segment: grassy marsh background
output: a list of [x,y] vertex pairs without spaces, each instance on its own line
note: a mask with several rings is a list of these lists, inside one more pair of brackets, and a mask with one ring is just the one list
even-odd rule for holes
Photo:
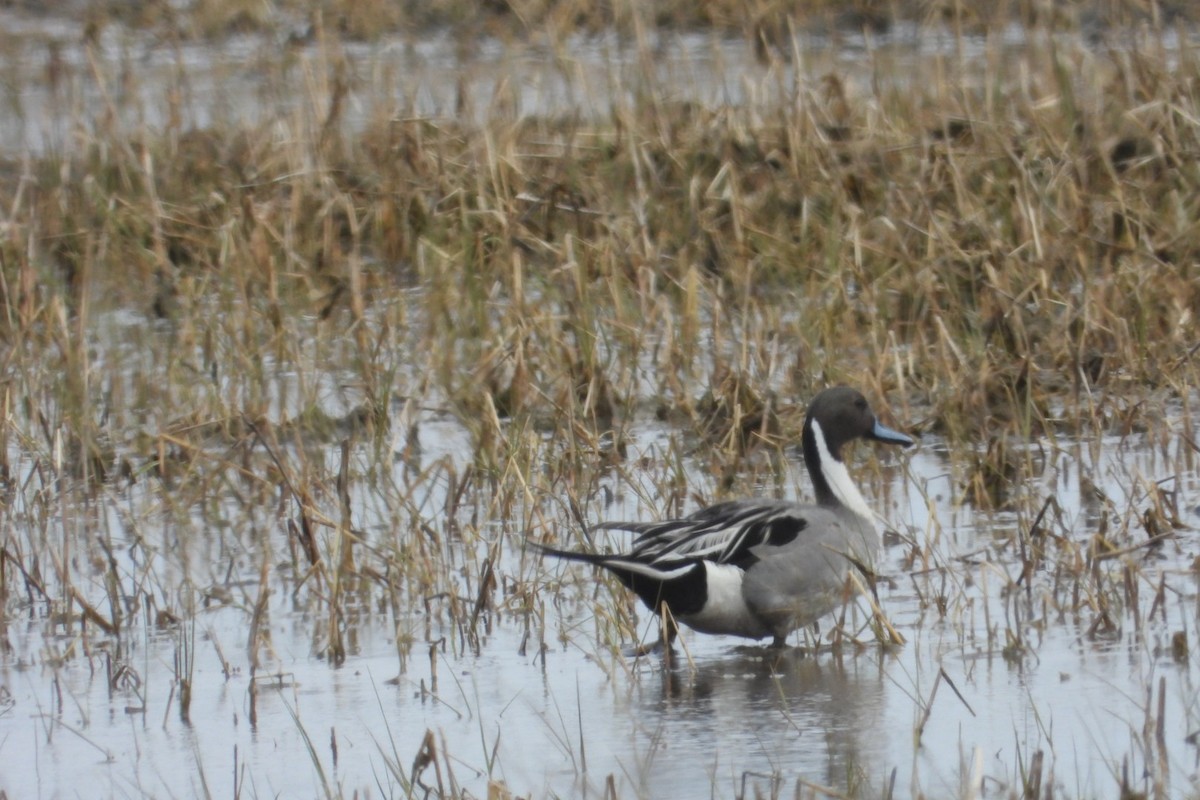
[[[1171,538],[1173,579],[1188,598],[1195,481],[1167,485],[1128,473],[1129,501],[1101,497],[1089,525],[1077,529],[1036,482],[1057,443],[1143,435],[1178,476],[1194,474],[1198,325],[1198,66],[1187,19],[1170,6],[1016,4],[996,21],[923,7],[906,48],[871,44],[887,32],[820,8],[815,19],[854,42],[816,47],[779,9],[705,4],[703,13],[554,3],[496,6],[451,35],[459,65],[485,39],[520,60],[526,36],[571,93],[594,92],[579,73],[606,71],[609,93],[586,114],[571,106],[534,108],[506,75],[460,82],[454,114],[424,115],[383,51],[356,49],[358,41],[412,30],[413,7],[376,3],[329,9],[283,31],[256,5],[199,3],[186,18],[158,7],[80,20],[72,35],[8,43],[62,139],[42,151],[7,153],[0,170],[0,334],[3,506],[0,597],[7,663],[53,670],[103,650],[113,693],[145,700],[129,643],[151,629],[171,638],[176,654],[164,705],[188,717],[197,620],[216,609],[235,611],[238,655],[212,641],[228,674],[249,671],[252,720],[258,680],[279,664],[270,620],[296,612],[313,657],[351,664],[369,628],[390,629],[399,677],[419,658],[437,695],[437,661],[478,655],[497,626],[521,632],[521,653],[584,647],[616,680],[636,675],[615,653],[643,633],[633,609],[583,575],[548,574],[523,547],[524,535],[567,541],[611,504],[614,482],[641,513],[675,513],[727,495],[785,490],[778,465],[798,433],[804,400],[829,383],[860,385],[887,419],[945,444],[954,467],[953,504],[1013,521],[1011,534],[990,543],[987,558],[1006,565],[1014,618],[986,623],[988,642],[1017,662],[1037,648],[1018,618],[1068,619],[1088,636],[1147,627],[1165,602],[1137,596],[1168,579],[1141,557]],[[197,74],[177,43],[219,34],[246,37],[260,49],[249,61],[278,102],[240,114],[198,112]],[[680,29],[714,24],[713,61],[727,57],[731,30],[753,73],[736,105],[701,102],[662,82],[656,63]],[[913,576],[937,566],[943,583],[916,604],[944,621],[974,581],[931,528],[901,533]],[[431,732],[418,751],[389,758],[390,794],[457,793],[447,742]],[[1151,757],[1167,749],[1139,719],[1142,779],[1114,774],[1113,786],[1163,797],[1189,780]],[[1190,675],[1196,618],[1163,613],[1161,636]],[[623,36],[618,65],[576,59],[576,47],[610,27]],[[1041,753],[1013,779],[1004,790],[1036,796],[1042,780]],[[11,644],[20,618],[47,638],[28,652]],[[560,605],[596,617],[586,636],[562,619]],[[459,8],[432,4],[419,22],[433,25]],[[9,87],[13,113],[32,106],[23,87]],[[652,447],[634,446],[648,427],[667,432]],[[883,466],[871,461],[860,474],[877,487]],[[869,631],[849,625],[849,641],[872,642]],[[840,792],[867,790],[852,774]],[[213,79],[234,87],[238,68]]]

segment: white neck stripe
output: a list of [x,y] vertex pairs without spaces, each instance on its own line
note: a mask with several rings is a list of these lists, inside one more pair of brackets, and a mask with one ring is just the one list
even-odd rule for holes
[[828,448],[820,424],[814,419],[811,425],[819,457],[819,469],[836,498],[846,507],[870,523],[874,526],[874,515],[861,494],[851,479],[845,464],[833,457]]

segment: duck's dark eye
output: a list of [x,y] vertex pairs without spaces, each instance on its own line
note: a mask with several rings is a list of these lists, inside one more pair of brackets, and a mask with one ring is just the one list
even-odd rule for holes
[[859,410],[864,411],[868,408],[868,404],[865,398],[860,397],[855,401],[855,405]]

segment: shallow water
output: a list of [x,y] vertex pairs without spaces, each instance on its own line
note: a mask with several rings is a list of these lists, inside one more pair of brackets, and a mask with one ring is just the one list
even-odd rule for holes
[[[84,42],[80,20],[0,8],[1,56],[8,78],[0,103],[0,148],[9,155],[70,153],[99,133],[138,137],[148,131],[185,131],[224,126],[238,128],[279,122],[311,130],[323,125],[333,73],[345,66],[349,90],[342,121],[355,130],[369,121],[415,117],[480,121],[542,115],[601,119],[649,94],[659,102],[756,108],[765,112],[822,90],[822,80],[833,77],[853,91],[880,93],[938,79],[945,70],[957,72],[965,83],[986,86],[998,71],[1020,74],[1024,60],[1051,51],[1046,35],[1011,25],[988,36],[904,22],[871,36],[852,29],[799,31],[794,39],[773,42],[765,61],[755,58],[744,39],[690,32],[649,32],[640,38],[613,34],[575,35],[550,45],[550,33],[534,31],[527,40],[502,41],[484,36],[463,43],[447,32],[383,38],[375,42],[315,42],[306,22],[281,13],[274,31],[190,42],[107,24],[92,43]],[[1053,45],[1083,65],[1144,44],[1135,32],[1096,29],[1087,34],[1056,33]],[[1180,48],[1177,29],[1168,30],[1149,44],[1170,56]]]
[[[629,598],[585,569],[532,558],[521,545],[527,527],[571,537],[571,516],[550,498],[496,510],[483,483],[466,490],[458,518],[447,518],[451,484],[470,471],[470,433],[447,412],[406,408],[419,433],[397,422],[380,467],[365,451],[354,453],[365,477],[352,488],[356,522],[391,559],[431,526],[460,600],[474,598],[483,555],[495,547],[501,585],[473,640],[440,592],[392,611],[383,590],[343,601],[347,659],[337,667],[323,657],[329,614],[290,558],[282,506],[244,501],[237,481],[219,482],[201,508],[174,508],[172,488],[145,478],[132,487],[107,486],[99,498],[54,500],[55,483],[15,495],[5,510],[6,544],[30,554],[70,543],[72,570],[91,603],[103,603],[105,564],[87,544],[106,540],[128,596],[185,614],[178,625],[144,610],[117,642],[76,619],[56,620],[33,588],[11,576],[0,651],[0,790],[10,797],[404,795],[409,781],[485,797],[490,781],[526,796],[602,796],[610,780],[620,796],[804,795],[809,786],[869,796],[1007,796],[1040,757],[1043,783],[1061,796],[1116,796],[1121,785],[1174,797],[1200,793],[1196,672],[1200,481],[1180,410],[1146,433],[1081,440],[1036,439],[1009,511],[982,511],[963,500],[973,452],[953,452],[934,436],[910,454],[858,452],[865,494],[893,530],[882,560],[878,602],[907,643],[883,648],[869,629],[866,601],[853,603],[844,626],[858,641],[829,645],[830,619],[783,654],[727,638],[684,635],[671,671],[655,659],[627,660],[616,651]],[[770,103],[835,67],[908,79],[896,60],[986,55],[954,50],[938,39],[906,41],[901,30],[893,41],[808,42],[803,66],[766,69],[747,57],[744,43],[685,36],[656,46],[648,68],[635,47],[603,39],[577,43],[569,59],[537,49],[520,55],[493,43],[464,64],[452,42],[389,42],[352,52],[361,71],[395,90],[381,99],[360,91],[353,105],[360,121],[381,107],[419,114],[455,114],[465,85],[470,113],[603,112],[646,80],[669,84],[675,101]],[[131,64],[129,127],[162,125],[169,75],[187,74],[183,128],[297,108],[296,82],[311,46],[282,74],[257,63],[259,37],[175,48],[110,29],[100,44],[105,65]],[[56,89],[39,83],[48,41],[75,41],[75,28],[10,26],[27,43],[16,50],[4,139],[32,153],[71,147],[74,119],[94,120],[103,102],[81,49],[63,46],[68,81]],[[632,422],[624,465],[589,487],[588,521],[658,515],[681,433],[649,416]],[[138,362],[146,319],[108,316],[95,368],[154,373],[165,353]],[[1184,526],[1150,548],[1141,521],[1160,480]],[[312,347],[313,364],[331,416],[352,408],[332,354]],[[794,451],[761,489],[804,499],[808,482]],[[701,451],[681,456],[688,491],[716,499],[715,478]],[[249,631],[262,587],[268,604],[267,641],[252,679]],[[286,417],[303,394],[297,375],[272,375],[275,418]],[[337,475],[338,446],[288,456]],[[9,459],[24,485],[37,487],[38,466],[14,444]],[[1090,541],[1103,528],[1125,554],[1089,561]],[[191,704],[182,715],[179,675],[190,674]],[[431,766],[416,765],[428,733],[436,750]],[[1056,503],[1033,536],[1036,512],[1049,497]],[[639,609],[641,638],[654,639],[653,621]],[[1024,48],[1018,31],[994,44]],[[1176,658],[1172,638],[1182,633],[1188,643]],[[128,346],[105,363],[112,341]],[[209,455],[229,457],[216,441]],[[535,433],[531,446],[553,446]]]
[[[477,650],[453,628],[412,616],[414,644],[402,668],[390,615],[365,608],[347,625],[350,655],[339,668],[313,655],[321,620],[304,607],[290,612],[286,581],[271,582],[270,654],[252,690],[245,645],[255,589],[253,554],[219,554],[213,542],[190,544],[220,573],[227,563],[244,564],[247,579],[223,582],[235,595],[177,628],[132,630],[122,647],[47,620],[30,607],[27,619],[9,619],[0,679],[6,693],[0,715],[0,787],[12,797],[89,795],[152,796],[248,792],[250,796],[311,796],[334,792],[397,796],[427,733],[433,731],[444,785],[484,796],[491,780],[523,795],[600,796],[611,779],[622,796],[732,795],[752,786],[767,796],[813,784],[879,797],[894,780],[894,795],[966,796],[1019,790],[1022,769],[1041,750],[1044,782],[1068,796],[1115,794],[1123,773],[1133,788],[1146,788],[1142,771],[1168,776],[1171,797],[1197,790],[1195,732],[1200,726],[1194,648],[1179,661],[1172,657],[1171,636],[1181,630],[1195,643],[1198,594],[1192,564],[1200,549],[1193,529],[1131,556],[1141,606],[1111,604],[1112,627],[1096,631],[1094,614],[1055,610],[1071,593],[1036,571],[1023,587],[1011,582],[1021,572],[1010,537],[1029,522],[1003,513],[976,513],[958,501],[960,464],[928,437],[914,454],[888,460],[867,496],[903,537],[886,548],[879,602],[908,644],[882,649],[866,631],[862,644],[778,653],[732,639],[685,634],[671,672],[654,659],[625,660],[597,641],[596,611],[625,603],[621,590],[594,586],[589,570],[530,559],[523,568],[516,543],[500,569],[539,582],[566,580],[554,603],[544,588],[544,630],[534,619],[532,640],[523,643],[528,620],[521,614],[489,613]],[[1042,441],[1047,457],[1036,491],[1052,493],[1063,510],[1057,533],[1084,541],[1095,528],[1078,488],[1079,475],[1090,476],[1116,509],[1140,507],[1138,482],[1171,479],[1182,509],[1200,506],[1200,479],[1185,464],[1178,438],[1153,446],[1136,436],[1088,445]],[[182,720],[173,664],[189,650],[193,660],[191,713]],[[908,538],[931,545],[937,564],[907,564]],[[803,485],[803,470],[793,457],[785,466],[788,483]],[[641,446],[649,449],[665,433],[647,421]],[[114,543],[124,549],[132,532],[112,521]],[[846,625],[853,632],[868,613],[860,600]],[[443,459],[432,425],[426,459]],[[1148,614],[1160,581],[1166,586],[1165,603]],[[440,780],[432,766],[418,776],[429,787]],[[944,615],[929,600],[941,592],[947,597]],[[1118,559],[1097,568],[1121,572]],[[1166,710],[1156,731],[1160,694]],[[642,613],[646,639],[654,635]]]

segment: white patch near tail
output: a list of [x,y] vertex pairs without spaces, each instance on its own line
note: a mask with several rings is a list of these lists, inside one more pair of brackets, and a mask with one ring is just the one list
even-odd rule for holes
[[873,526],[874,522],[874,514],[852,480],[844,463],[834,458],[828,448],[819,423],[813,419],[812,428],[819,455],[820,468],[830,488],[842,504],[857,514]]
[[751,612],[745,601],[742,591],[742,585],[745,572],[737,566],[704,561],[703,565],[706,573],[707,600],[701,611],[679,618],[688,626],[705,633],[741,635],[751,638],[760,638],[770,634],[758,617]]
[[651,579],[665,582],[682,577],[694,568],[694,563],[686,563],[681,566],[670,569],[661,569],[640,561],[614,557],[606,559],[601,563],[606,566],[616,566],[622,568]]

